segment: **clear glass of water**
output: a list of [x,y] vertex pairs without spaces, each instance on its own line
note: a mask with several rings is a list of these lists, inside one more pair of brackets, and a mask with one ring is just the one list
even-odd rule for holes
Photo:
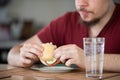
[[97,38],[83,38],[84,46],[85,61],[86,69],[86,77],[89,77],[102,79],[103,68],[104,56],[104,52],[105,38],[99,38],[101,37]]

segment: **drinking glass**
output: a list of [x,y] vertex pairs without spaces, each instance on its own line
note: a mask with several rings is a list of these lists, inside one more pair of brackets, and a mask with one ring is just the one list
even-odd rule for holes
[[98,38],[83,38],[84,46],[85,61],[86,69],[86,77],[98,78],[101,79],[102,78],[103,68],[104,56],[104,52],[105,38],[100,37]]

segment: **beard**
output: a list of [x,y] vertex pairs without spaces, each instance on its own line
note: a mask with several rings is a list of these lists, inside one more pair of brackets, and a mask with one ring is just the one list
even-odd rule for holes
[[[97,17],[89,21],[86,21],[84,20],[80,17],[79,19],[81,24],[87,27],[91,27],[97,25],[106,15],[109,11],[107,9],[104,13]],[[80,11],[84,11],[94,15],[95,13],[91,11],[89,11],[82,7],[80,8],[79,6],[77,9],[78,13]]]
[[99,23],[101,19],[102,18],[97,18],[90,21],[85,21],[80,18],[80,23],[85,26],[88,27],[94,26],[95,25]]
[[[103,16],[96,18],[90,21],[87,21],[83,20],[80,16],[80,23],[85,26],[88,27],[94,26],[95,25],[100,22],[100,21],[102,17]],[[94,14],[94,12],[86,10],[87,9],[80,7],[82,8],[77,8],[78,11],[83,11],[88,12],[92,14]]]

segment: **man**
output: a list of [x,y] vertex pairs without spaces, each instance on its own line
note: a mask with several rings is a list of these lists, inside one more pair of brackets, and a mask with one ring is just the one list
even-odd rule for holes
[[42,49],[41,44],[42,43],[51,42],[56,45],[57,45],[58,48],[55,50],[54,54],[55,58],[59,58],[61,62],[65,63],[66,66],[70,66],[71,64],[75,64],[80,67],[80,68],[85,69],[84,62],[83,42],[83,38],[86,37],[105,37],[106,41],[104,63],[104,70],[109,71],[116,71],[120,72],[120,62],[119,64],[120,56],[120,49],[119,44],[120,46],[120,40],[119,36],[120,32],[120,26],[119,28],[120,22],[120,15],[119,17],[120,11],[120,6],[119,4],[115,4],[113,0],[75,0],[76,6],[77,11],[73,12],[69,12],[55,20],[54,20],[48,25],[43,29],[35,35],[23,43],[17,45],[10,50],[8,57],[8,63],[12,65],[24,67],[29,67],[31,66],[35,63],[39,61],[38,56],[42,56],[43,47]]

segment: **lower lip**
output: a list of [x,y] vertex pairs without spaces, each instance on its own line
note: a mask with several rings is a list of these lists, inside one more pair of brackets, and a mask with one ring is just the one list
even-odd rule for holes
[[81,11],[80,14],[86,16],[88,15],[88,12],[85,11]]

